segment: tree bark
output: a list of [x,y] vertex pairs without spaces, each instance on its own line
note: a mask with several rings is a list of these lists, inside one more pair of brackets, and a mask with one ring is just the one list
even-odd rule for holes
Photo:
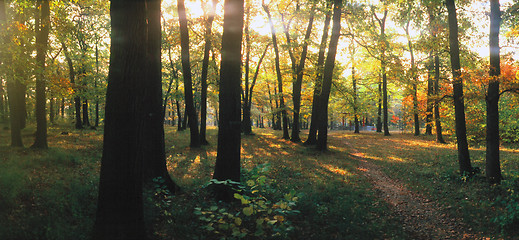
[[310,125],[308,137],[304,144],[307,145],[313,145],[317,144],[317,134],[319,126],[319,97],[321,93],[322,87],[322,72],[324,68],[325,55],[328,38],[328,33],[331,20],[331,12],[327,10],[324,23],[323,32],[320,45],[316,67],[317,75],[314,81],[314,87],[312,105],[312,110],[311,114]]
[[268,17],[270,25],[274,51],[275,51],[275,58],[276,74],[278,83],[279,105],[280,110],[281,108],[282,125],[283,135],[282,139],[289,139],[288,124],[288,119],[287,112],[285,108],[283,92],[283,83],[280,66],[280,62],[279,51],[277,42],[276,33],[270,12],[267,5],[262,5]]
[[328,106],[329,98],[333,77],[333,71],[335,63],[335,59],[337,50],[338,41],[340,37],[341,22],[341,18],[342,0],[334,0],[333,13],[333,21],[332,32],[323,74],[322,92],[321,92],[319,101],[320,103],[320,119],[318,133],[317,145],[317,149],[321,151],[327,151]]
[[190,61],[189,44],[189,37],[188,24],[184,2],[184,0],[178,0],[178,8],[180,31],[180,37],[182,65],[184,82],[184,86],[186,110],[187,115],[189,120],[188,122],[190,130],[190,147],[195,148],[200,148],[200,139],[198,127],[198,123],[196,111],[194,104],[192,76],[191,71]]
[[8,103],[10,112],[11,144],[12,147],[24,147],[21,134],[22,127],[23,128],[21,119],[25,118],[21,105],[21,97],[25,102],[24,91],[23,91],[24,87],[21,83],[16,80],[12,80],[7,82]]
[[112,0],[110,8],[112,30],[110,64],[106,99],[104,139],[99,188],[99,194],[96,220],[94,226],[93,239],[146,239],[146,234],[143,213],[142,185],[143,173],[142,165],[145,158],[143,133],[148,111],[148,103],[144,101],[147,92],[146,55],[147,51],[146,46],[146,0],[134,1]]
[[433,109],[435,104],[434,101],[434,83],[433,74],[434,68],[433,70],[434,65],[432,51],[429,54],[429,58],[427,66],[428,71],[427,88],[426,112],[426,126],[425,135],[432,135],[432,127]]
[[270,45],[271,44],[267,44],[264,51],[257,64],[255,73],[254,74],[252,82],[248,90],[246,90],[246,102],[244,106],[243,112],[244,124],[245,125],[244,134],[252,134],[252,129],[246,126],[252,126],[251,118],[251,114],[252,98],[253,92],[259,73],[262,62],[267,52]]
[[354,133],[360,133],[359,119],[358,116],[358,106],[357,85],[357,80],[355,76],[355,57],[354,59],[355,53],[354,36],[352,35],[351,55],[352,67],[352,78],[353,96],[354,126]]
[[493,184],[499,184],[502,179],[500,166],[499,139],[499,98],[500,94],[499,91],[500,59],[499,32],[501,19],[500,5],[499,0],[491,0],[491,9],[490,18],[491,22],[490,27],[490,37],[489,41],[490,49],[490,75],[491,79],[488,88],[488,92],[486,97],[487,109],[487,115],[486,120],[487,126],[486,130],[487,134],[486,141],[486,176],[489,182]]
[[418,79],[417,70],[414,57],[414,50],[413,45],[411,41],[411,37],[409,32],[410,20],[408,20],[406,24],[405,30],[408,41],[408,46],[411,58],[411,70],[410,68],[411,76],[411,82],[413,103],[413,107],[414,129],[414,135],[416,136],[420,135],[420,127],[418,109],[418,104],[417,89]]
[[209,65],[209,61],[211,46],[212,25],[215,15],[217,0],[212,0],[212,7],[206,21],[205,26],[205,38],[204,55],[202,63],[201,84],[201,108],[200,139],[200,143],[204,145],[210,144],[209,143],[206,138],[206,133],[207,111],[207,92],[208,88],[207,79]]
[[69,79],[73,87],[74,91],[74,98],[75,120],[75,128],[77,129],[81,129],[83,128],[81,116],[81,105],[80,98],[78,94],[77,88],[75,85],[75,76],[76,76],[72,60],[67,47],[63,40],[61,42],[62,47],[65,55],[65,58],[67,62],[69,70]]
[[[434,114],[436,130],[436,139],[438,143],[446,143],[443,137],[441,121],[440,112],[439,110],[441,102],[438,101],[434,106]],[[434,90],[434,94],[438,97],[440,93],[439,85],[440,75],[440,62],[438,54],[436,54],[435,59],[434,67],[435,69]]]
[[[241,60],[244,7],[244,0],[225,0],[224,5],[224,17],[222,43],[222,55],[220,75],[219,114],[218,144],[217,149],[217,156],[213,178],[221,181],[229,179],[236,182],[240,182],[240,168],[241,128],[241,103],[240,95],[241,89],[240,85],[241,81]],[[218,198],[228,200],[233,199],[230,189],[221,189]]]
[[[308,24],[305,34],[304,41],[300,58],[299,63],[296,67],[295,71],[296,79],[293,85],[293,101],[294,109],[291,140],[293,142],[302,142],[299,135],[300,127],[299,129],[300,119],[301,93],[302,84],[303,78],[303,73],[305,62],[307,57],[308,49],[308,43],[310,39],[311,35],[314,18],[314,10],[312,7],[311,13]],[[289,36],[287,33],[287,39]]]
[[36,120],[37,126],[34,144],[30,147],[44,149],[48,148],[47,137],[47,127],[46,104],[46,83],[44,71],[45,71],[45,58],[47,50],[50,25],[50,11],[49,0],[43,0],[39,1],[38,9],[40,9],[39,24],[37,24],[36,45],[36,63],[37,67],[36,76]]
[[448,10],[449,40],[451,64],[453,79],[453,93],[455,109],[455,125],[457,141],[458,154],[458,158],[461,175],[467,174],[472,175],[474,171],[471,164],[466,133],[466,128],[463,91],[463,82],[460,69],[459,47],[458,34],[458,27],[455,4],[454,5],[454,0],[446,0],[446,5]]

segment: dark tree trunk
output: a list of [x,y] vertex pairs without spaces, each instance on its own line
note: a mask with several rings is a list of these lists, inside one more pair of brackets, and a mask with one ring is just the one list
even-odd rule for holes
[[449,40],[451,63],[453,79],[453,93],[455,109],[455,125],[457,141],[458,155],[460,174],[466,174],[473,175],[473,169],[471,164],[466,133],[466,126],[464,105],[463,86],[463,82],[460,70],[459,43],[458,40],[458,27],[455,4],[454,5],[454,0],[446,0],[446,5],[448,10]]
[[[293,102],[294,108],[292,129],[291,142],[301,142],[299,134],[300,129],[299,125],[300,119],[301,93],[302,84],[303,78],[303,72],[308,50],[308,43],[311,36],[312,29],[314,18],[314,10],[312,7],[311,13],[305,35],[304,40],[303,46],[299,63],[296,67],[296,79],[293,85]],[[289,37],[288,33],[286,37]]]
[[389,118],[388,115],[388,97],[387,82],[386,63],[384,59],[382,66],[382,86],[383,96],[383,122],[384,136],[388,136],[390,135],[388,125]]
[[[94,81],[94,87],[96,90],[97,92],[99,73],[99,57],[98,42],[96,41],[95,51],[96,65],[96,77]],[[99,98],[96,94],[95,99],[95,121],[94,126],[97,127],[99,126]]]
[[501,13],[499,0],[491,0],[491,10],[490,21],[491,19],[489,44],[490,46],[490,75],[491,79],[488,88],[488,92],[486,97],[487,107],[487,114],[486,121],[487,125],[486,150],[486,176],[489,182],[493,184],[499,184],[502,178],[500,166],[499,139],[499,97],[500,95],[499,90],[500,60],[499,32],[501,20]]
[[283,83],[280,66],[280,62],[279,51],[277,42],[276,33],[270,12],[267,5],[262,5],[268,17],[271,29],[273,46],[275,53],[275,59],[276,73],[278,84],[279,103],[279,107],[281,110],[282,121],[283,139],[290,139],[288,128],[288,118],[287,113],[284,102],[283,89]]
[[408,20],[405,29],[406,34],[408,41],[408,46],[411,58],[411,70],[410,68],[411,76],[411,82],[413,103],[413,107],[414,129],[414,135],[416,136],[420,135],[420,127],[418,109],[418,104],[417,87],[418,81],[417,68],[415,63],[414,54],[414,50],[409,31],[410,22],[412,21]]
[[245,127],[244,132],[244,134],[252,134],[252,129],[249,127],[252,126],[251,117],[250,111],[251,111],[253,91],[257,80],[262,62],[268,50],[270,44],[268,44],[263,52],[262,56],[261,56],[257,65],[256,68],[251,85],[248,90],[245,91],[249,93],[247,93],[246,96],[246,105],[244,102],[243,116],[244,120],[243,123]]
[[357,86],[357,80],[355,76],[355,61],[354,57],[355,53],[355,47],[352,38],[352,49],[351,53],[352,61],[352,75],[353,95],[353,100],[354,120],[354,133],[360,133],[360,129],[358,115],[358,105]]
[[52,124],[54,124],[55,120],[55,109],[54,104],[55,106],[55,100],[54,98],[50,98],[49,101],[49,122]]
[[[229,179],[236,182],[240,182],[240,168],[241,128],[241,106],[240,95],[241,89],[240,85],[241,81],[241,51],[243,30],[244,0],[225,0],[224,7],[224,17],[222,43],[222,55],[220,75],[219,114],[218,144],[217,149],[217,156],[213,178],[221,181]],[[228,200],[233,199],[230,189],[220,189],[218,198]]]
[[[387,59],[386,52],[388,44],[385,32],[385,26],[388,12],[387,8],[383,14],[383,18],[379,18],[374,12],[374,16],[378,22],[380,27],[380,41],[382,45],[381,48],[381,55],[380,59],[381,63],[381,70],[382,80],[381,84],[382,90],[382,114],[383,120],[382,122],[383,126],[384,136],[388,136],[390,135],[389,131],[388,122],[389,121],[388,116],[388,107],[387,84]],[[380,85],[379,88],[380,91]],[[379,102],[380,105],[380,99]]]
[[22,98],[25,102],[24,91],[23,92],[24,86],[19,82],[15,80],[7,82],[8,103],[10,112],[11,144],[12,147],[23,147],[22,137],[21,135],[22,123],[21,119],[25,118],[21,105],[21,101],[18,99]]
[[185,96],[186,112],[189,120],[188,122],[190,130],[190,147],[195,148],[200,147],[200,139],[198,127],[198,120],[194,103],[192,78],[190,62],[189,43],[189,39],[188,24],[184,2],[184,0],[178,0],[178,8],[180,31],[180,37],[182,66],[183,72]]
[[329,27],[331,20],[331,13],[327,10],[325,19],[324,24],[323,32],[319,49],[318,57],[316,66],[317,74],[316,79],[315,77],[312,105],[312,110],[311,115],[309,132],[308,137],[304,144],[307,145],[313,145],[317,144],[317,134],[319,126],[319,96],[321,92],[322,88],[322,72],[324,68],[325,55],[328,38]]
[[36,24],[37,28],[36,41],[36,63],[38,70],[36,73],[36,120],[37,126],[34,144],[30,147],[35,148],[40,148],[44,149],[48,148],[47,137],[47,127],[46,104],[46,82],[44,74],[45,64],[45,58],[47,50],[50,25],[50,11],[49,0],[43,0],[39,1],[38,9],[40,9],[39,19],[39,24]]
[[250,54],[251,48],[249,26],[250,28],[250,3],[246,3],[246,16],[244,28],[245,41],[244,43],[245,47],[245,51],[246,57],[245,55],[244,72],[244,89],[242,92],[242,107],[243,105],[242,114],[243,115],[242,122],[242,132],[246,135],[252,135],[251,111],[251,106],[248,105],[249,83],[250,58]]
[[[436,138],[438,143],[446,143],[443,137],[441,122],[440,112],[439,109],[441,102],[438,101],[434,106],[434,114],[436,130]],[[440,74],[440,62],[439,57],[437,54],[435,57],[435,62],[434,66],[435,70],[434,89],[435,96],[439,96],[440,92],[439,86]]]
[[82,106],[83,118],[83,126],[90,127],[91,125],[89,119],[89,111],[88,100],[84,98]]
[[432,50],[429,55],[429,60],[427,65],[428,71],[427,87],[426,118],[426,126],[425,135],[432,135],[432,121],[433,115],[434,99],[434,90],[433,69],[434,65],[433,61]]
[[317,145],[317,149],[321,151],[326,151],[327,149],[328,106],[329,98],[333,77],[333,70],[334,68],[338,42],[340,36],[341,22],[341,18],[342,0],[334,0],[333,13],[333,24],[327,56],[324,68],[323,77],[322,90],[319,101],[320,105],[320,119],[318,133]]
[[215,15],[217,0],[213,0],[212,7],[205,24],[205,38],[204,55],[202,63],[201,88],[201,111],[200,116],[201,114],[200,133],[200,143],[204,145],[210,144],[209,143],[206,138],[206,133],[207,111],[207,88],[208,90],[207,78],[209,66],[209,61],[211,46],[212,25]]
[[147,103],[146,111],[142,133],[143,143],[143,155],[146,156],[143,163],[144,184],[153,184],[152,180],[158,177],[162,178],[171,193],[175,193],[177,187],[169,175],[166,165],[166,161],[164,135],[164,115],[162,93],[162,75],[161,52],[161,43],[162,39],[161,32],[161,0],[147,0],[147,17],[148,26],[146,70],[147,74],[147,79],[145,88],[147,89],[146,93],[143,97],[143,101]]
[[379,82],[378,85],[378,104],[377,119],[376,128],[376,132],[382,132],[382,82]]
[[99,194],[96,220],[94,226],[93,239],[137,239],[146,239],[146,235],[143,211],[142,185],[143,173],[142,166],[145,152],[143,148],[144,140],[143,136],[148,112],[148,103],[144,101],[147,92],[146,55],[146,4],[144,0],[136,1],[112,0],[110,8],[112,31],[110,65],[106,100],[104,137],[99,188]]
[[81,117],[81,105],[80,98],[78,95],[77,87],[75,85],[75,76],[76,76],[72,60],[69,54],[68,49],[64,42],[62,41],[61,43],[69,69],[69,79],[73,87],[74,91],[74,98],[75,120],[75,128],[78,129],[82,129],[83,127]]
[[60,109],[61,120],[62,119],[64,119],[65,115],[65,99],[63,98],[61,98]]

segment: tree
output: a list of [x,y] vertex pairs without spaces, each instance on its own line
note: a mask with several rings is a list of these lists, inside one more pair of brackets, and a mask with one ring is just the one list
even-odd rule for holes
[[213,0],[212,5],[205,24],[205,37],[204,56],[202,62],[201,88],[201,112],[200,135],[200,143],[205,145],[209,143],[206,139],[206,127],[207,105],[207,78],[209,66],[209,58],[211,47],[212,24],[215,16],[215,12],[217,3],[217,0]]
[[285,108],[283,93],[283,81],[280,66],[280,59],[278,46],[277,41],[276,32],[269,9],[267,5],[263,4],[263,8],[266,13],[268,17],[271,30],[272,40],[273,46],[275,53],[275,61],[277,81],[278,85],[279,103],[279,108],[281,109],[282,121],[283,139],[289,139],[288,124],[288,119],[287,112]]
[[466,127],[464,103],[463,88],[463,81],[460,68],[459,46],[458,35],[458,27],[455,4],[454,5],[454,0],[446,0],[446,4],[448,12],[449,38],[449,44],[452,72],[453,78],[452,82],[453,86],[453,94],[455,110],[455,126],[457,142],[458,158],[461,175],[467,174],[472,175],[474,171],[471,165],[466,132]]
[[200,147],[200,139],[198,127],[198,123],[196,111],[194,104],[194,100],[193,93],[191,68],[190,64],[189,41],[188,23],[186,13],[185,5],[183,0],[177,0],[178,8],[180,31],[180,36],[182,67],[183,77],[184,81],[184,85],[186,112],[188,118],[188,122],[190,129],[190,135],[191,139],[190,143],[190,147],[196,148]]
[[489,182],[493,184],[499,184],[502,178],[501,174],[500,165],[499,142],[500,138],[499,133],[499,106],[500,88],[499,90],[500,63],[499,31],[501,20],[501,13],[499,0],[491,0],[490,3],[491,10],[490,15],[490,37],[489,41],[490,49],[490,80],[488,88],[488,92],[486,98],[487,108],[486,121],[487,125],[486,130],[486,176]]
[[143,200],[142,195],[143,161],[145,157],[143,137],[149,107],[146,96],[149,89],[147,70],[147,37],[146,0],[136,1],[112,0],[110,8],[112,33],[110,62],[105,113],[105,125],[99,189],[98,205],[96,219],[94,226],[93,239],[146,239],[146,235],[143,217]]
[[[317,62],[316,67],[316,76],[314,80],[314,87],[312,104],[311,119],[310,127],[308,137],[304,144],[307,145],[313,145],[317,144],[317,134],[319,126],[320,117],[319,112],[320,111],[319,106],[320,106],[319,101],[322,88],[322,76],[324,67],[325,55],[327,45],[328,37],[329,26],[331,21],[331,12],[326,9],[326,15],[324,23],[323,32],[320,43]],[[329,6],[327,4],[327,9]]]
[[[219,111],[219,122],[218,135],[217,156],[213,178],[221,181],[229,179],[236,182],[240,182],[240,161],[241,135],[241,106],[240,95],[241,89],[240,85],[241,81],[241,51],[243,27],[244,5],[244,0],[225,0],[224,5],[224,17],[222,43],[220,78]],[[232,199],[229,189],[225,189],[220,192],[220,198],[227,199]]]
[[[382,120],[384,133],[385,137],[390,135],[389,131],[388,122],[388,112],[387,79],[387,64],[388,58],[386,55],[386,50],[388,46],[388,42],[386,37],[385,30],[386,20],[388,12],[387,8],[384,3],[384,10],[383,15],[380,19],[373,9],[373,16],[379,24],[380,30],[379,41],[381,45],[380,53],[381,71],[382,79],[381,83],[382,91],[382,98],[383,122]],[[380,85],[379,88],[380,90]]]
[[[298,64],[294,64],[293,68],[294,74],[296,78],[293,83],[293,101],[294,109],[291,140],[293,142],[300,142],[301,140],[299,135],[300,127],[299,129],[300,119],[301,95],[301,91],[304,71],[303,73],[308,51],[308,44],[310,40],[315,13],[315,9],[313,6],[310,11],[311,11],[303,42],[302,52]],[[287,43],[290,48],[290,41],[289,43],[290,36],[287,28],[286,33]],[[291,53],[291,59],[294,63],[295,57]]]
[[330,42],[327,56],[324,68],[322,84],[322,88],[319,100],[320,118],[319,123],[317,145],[317,149],[321,151],[327,150],[327,139],[328,117],[328,105],[332,82],[333,76],[333,71],[335,64],[335,60],[337,49],[338,41],[340,37],[341,23],[341,18],[342,0],[334,0],[333,13],[333,20],[332,33],[330,38]]
[[50,8],[49,4],[50,0],[37,1],[37,8],[40,12],[39,17],[36,24],[37,28],[36,41],[36,62],[37,66],[36,73],[36,119],[37,127],[35,135],[35,141],[32,147],[35,148],[41,148],[45,149],[48,148],[47,137],[47,128],[46,105],[46,83],[44,71],[45,71],[45,61],[47,50],[50,26]]

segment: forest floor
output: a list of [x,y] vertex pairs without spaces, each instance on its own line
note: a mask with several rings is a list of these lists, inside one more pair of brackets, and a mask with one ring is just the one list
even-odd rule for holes
[[[516,226],[519,222],[519,149],[514,146],[501,146],[502,171],[505,178],[501,186],[489,186],[482,174],[469,178],[459,176],[455,144],[437,144],[432,136],[417,136],[396,132],[387,137],[373,132],[352,133],[348,131],[330,131],[329,152],[321,153],[312,148],[281,139],[281,132],[264,129],[254,129],[255,135],[242,137],[242,164],[243,182],[260,192],[260,198],[250,198],[250,203],[224,206],[212,200],[205,187],[211,178],[216,157],[217,130],[212,128],[207,131],[210,145],[197,149],[189,149],[189,131],[178,132],[172,127],[166,127],[166,146],[168,170],[182,191],[172,197],[153,204],[162,211],[147,209],[146,218],[153,223],[153,239],[211,239],[234,234],[229,226],[247,236],[242,239],[379,239],[519,239]],[[95,215],[103,130],[74,130],[68,127],[54,126],[49,129],[49,151],[8,147],[10,133],[4,129],[0,134],[0,239],[88,239]],[[471,153],[473,165],[484,168],[485,148],[473,147]],[[222,220],[210,222],[209,215],[232,216],[234,225]],[[244,214],[243,207],[253,206],[256,210],[265,205],[264,198],[268,203],[261,215],[259,209],[249,216]],[[24,144],[29,147],[33,139],[31,126],[24,131]],[[263,222],[264,228],[258,233],[258,222]],[[208,222],[218,227],[214,229],[208,228]],[[154,198],[148,192],[147,199]],[[307,138],[303,130],[302,139]],[[268,215],[271,210],[277,214]]]

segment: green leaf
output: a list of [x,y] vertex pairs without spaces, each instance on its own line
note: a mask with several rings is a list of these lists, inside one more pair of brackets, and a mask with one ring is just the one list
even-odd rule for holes
[[251,206],[243,208],[243,213],[247,216],[249,216],[253,214],[253,207],[249,207]]

